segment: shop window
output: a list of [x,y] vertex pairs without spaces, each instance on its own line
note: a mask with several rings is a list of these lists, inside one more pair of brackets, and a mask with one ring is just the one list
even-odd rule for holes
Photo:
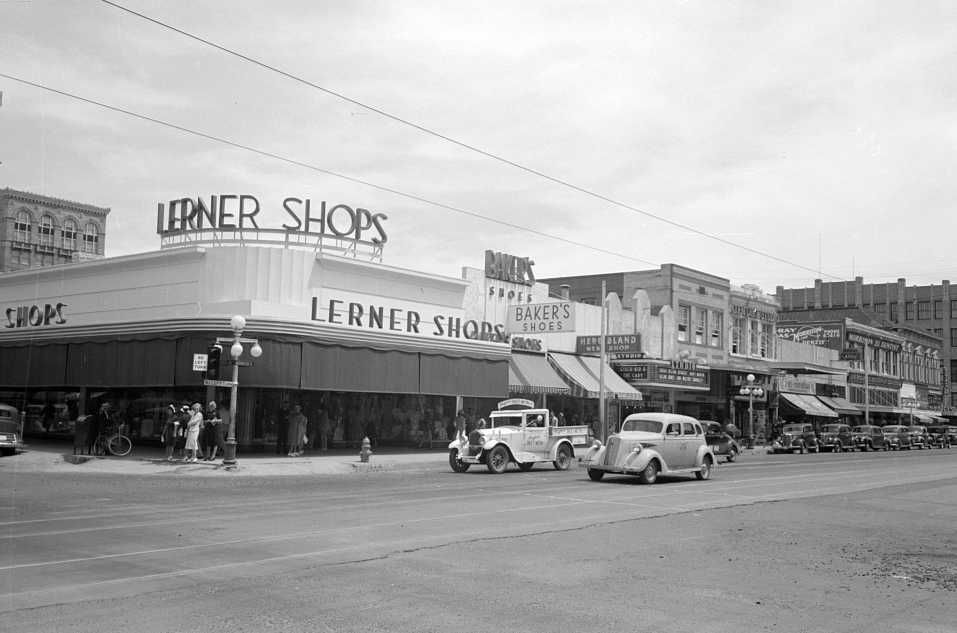
[[29,213],[25,211],[20,211],[17,215],[16,219],[14,222],[14,240],[21,242],[30,242],[31,232],[31,219]]
[[716,311],[711,311],[710,320],[711,335],[710,336],[710,346],[718,348],[722,348],[723,313]]
[[707,310],[702,308],[695,308],[695,334],[694,343],[700,345],[706,344],[707,318]]
[[678,310],[677,327],[677,335],[678,341],[687,342],[689,337],[690,317],[691,310],[690,306],[679,304]]
[[61,233],[62,248],[72,251],[76,251],[76,242],[78,230],[78,227],[75,221],[71,219],[67,219],[64,223]]

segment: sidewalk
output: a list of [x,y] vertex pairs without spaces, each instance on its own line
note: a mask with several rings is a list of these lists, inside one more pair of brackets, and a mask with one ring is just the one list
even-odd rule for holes
[[161,447],[135,447],[130,456],[96,458],[83,455],[74,457],[71,443],[41,441],[28,444],[22,452],[12,456],[0,457],[0,472],[46,472],[70,474],[84,473],[144,475],[178,475],[232,477],[241,476],[327,475],[412,470],[448,469],[447,451],[441,450],[386,449],[375,451],[367,463],[361,462],[357,450],[338,450],[295,457],[261,453],[237,454],[238,468],[232,471],[225,471],[220,457],[214,462],[187,463],[181,460],[168,462]]

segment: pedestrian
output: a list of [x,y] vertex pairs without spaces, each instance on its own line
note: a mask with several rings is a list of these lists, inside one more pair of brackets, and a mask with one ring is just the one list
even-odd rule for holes
[[191,416],[190,407],[184,404],[179,409],[176,420],[177,422],[174,459],[177,455],[179,459],[186,460],[186,454],[185,447],[188,423]]
[[197,454],[199,450],[199,434],[202,427],[204,418],[201,404],[197,402],[192,405],[190,418],[187,427],[185,450],[187,455],[186,461],[194,463],[198,461]]
[[289,412],[286,403],[284,402],[280,405],[276,420],[276,429],[277,435],[276,442],[276,454],[280,455],[289,451],[289,444],[288,421]]
[[288,423],[290,449],[288,456],[295,457],[302,456],[306,439],[306,434],[308,423],[306,416],[302,413],[301,406],[297,404],[293,406],[293,410],[289,417],[289,425]]
[[172,462],[176,445],[179,424],[179,414],[174,404],[170,404],[166,411],[166,417],[162,431],[161,438],[162,442],[164,443],[167,461]]
[[328,411],[324,408],[320,410],[319,438],[320,444],[320,451],[324,452],[328,450],[329,440],[332,430]]
[[95,415],[91,416],[88,439],[88,454],[94,455],[97,449],[96,447],[100,434],[108,431],[112,424],[111,407],[109,402],[103,402],[100,406],[99,410]]
[[215,459],[217,451],[221,451],[225,457],[225,443],[231,419],[231,410],[224,404],[218,408],[219,417],[219,421],[216,426],[216,434],[214,440],[213,459]]
[[460,442],[466,441],[466,419],[464,411],[459,411],[455,418],[454,422],[456,435],[456,439]]
[[214,401],[210,401],[207,406],[207,411],[204,420],[204,425],[201,434],[201,447],[203,452],[202,461],[212,461],[215,457],[217,449],[217,438],[221,421],[217,409],[217,403]]

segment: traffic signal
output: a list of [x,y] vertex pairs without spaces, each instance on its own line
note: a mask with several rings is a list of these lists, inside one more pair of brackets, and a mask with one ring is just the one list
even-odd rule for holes
[[207,351],[207,367],[205,377],[209,380],[220,380],[221,358],[223,349],[221,345],[216,344],[210,346]]

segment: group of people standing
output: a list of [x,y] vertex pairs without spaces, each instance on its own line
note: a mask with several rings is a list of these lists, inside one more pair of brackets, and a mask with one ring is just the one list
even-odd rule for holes
[[202,405],[198,402],[177,408],[176,404],[170,404],[167,409],[167,415],[161,439],[165,445],[167,460],[172,461],[177,458],[189,463],[215,460],[219,452],[225,453],[225,441],[229,423],[229,409],[220,409],[215,401],[210,401],[204,414]]

